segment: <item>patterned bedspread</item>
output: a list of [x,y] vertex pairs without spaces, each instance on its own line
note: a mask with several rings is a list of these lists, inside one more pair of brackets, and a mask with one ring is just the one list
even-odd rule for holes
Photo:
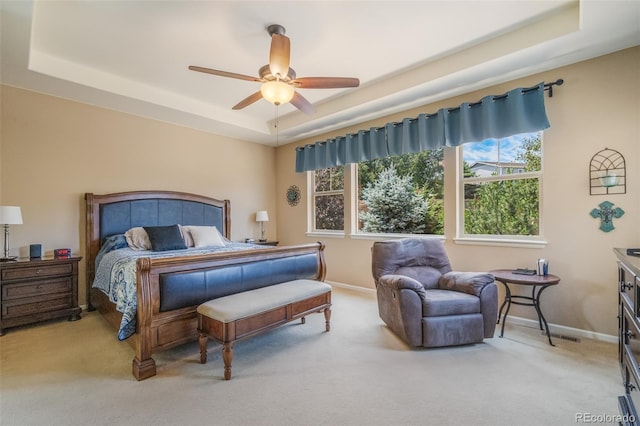
[[160,252],[133,250],[127,247],[111,251],[103,255],[99,263],[96,267],[96,272],[93,287],[102,290],[116,306],[117,310],[123,314],[117,338],[122,341],[134,334],[136,329],[137,298],[136,285],[136,260],[141,257],[160,258],[194,255],[222,252],[264,248],[263,246],[241,243],[229,243],[223,247],[191,248],[191,249]]

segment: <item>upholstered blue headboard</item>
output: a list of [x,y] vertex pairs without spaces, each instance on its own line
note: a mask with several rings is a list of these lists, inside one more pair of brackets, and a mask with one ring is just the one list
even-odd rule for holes
[[223,219],[224,213],[223,207],[198,202],[181,200],[150,199],[146,200],[133,200],[100,205],[100,228],[99,235],[101,243],[108,235],[121,234],[134,227],[143,226],[159,226],[179,224],[184,225],[202,225],[215,226],[224,233]]
[[185,225],[202,225],[215,226],[226,238],[230,238],[230,200],[221,200],[193,194],[171,191],[135,191],[100,195],[85,193],[86,215],[86,227],[87,277],[92,283],[95,258],[105,237],[116,234],[122,234],[132,227],[143,226],[157,226],[178,224]]

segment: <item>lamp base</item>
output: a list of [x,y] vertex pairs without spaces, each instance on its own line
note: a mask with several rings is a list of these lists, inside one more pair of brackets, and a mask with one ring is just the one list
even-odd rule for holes
[[6,262],[13,261],[17,261],[17,257],[2,257],[1,259],[0,257],[0,262]]

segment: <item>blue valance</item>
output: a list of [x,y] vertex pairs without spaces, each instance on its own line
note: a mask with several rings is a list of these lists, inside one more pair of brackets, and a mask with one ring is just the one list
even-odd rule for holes
[[355,134],[350,134],[296,148],[296,172],[316,170],[380,158],[437,149],[446,146],[453,147],[469,142],[479,142],[489,138],[501,138],[517,134],[539,131],[549,127],[544,104],[545,83],[529,88],[516,88],[503,95],[484,97],[481,101],[473,103],[464,103],[454,108],[443,108],[433,114],[421,114],[414,118],[406,118],[399,122],[388,123],[384,126],[359,131]]

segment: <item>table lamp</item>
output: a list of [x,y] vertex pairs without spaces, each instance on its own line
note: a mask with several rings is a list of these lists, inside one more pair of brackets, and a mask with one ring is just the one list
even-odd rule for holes
[[265,235],[264,222],[268,222],[269,221],[268,212],[266,211],[258,211],[256,214],[256,222],[260,222],[261,232],[260,242],[266,242]]
[[21,208],[17,206],[0,206],[0,224],[4,225],[4,254],[2,258],[0,258],[0,262],[16,260],[17,257],[9,257],[9,225],[22,224]]

